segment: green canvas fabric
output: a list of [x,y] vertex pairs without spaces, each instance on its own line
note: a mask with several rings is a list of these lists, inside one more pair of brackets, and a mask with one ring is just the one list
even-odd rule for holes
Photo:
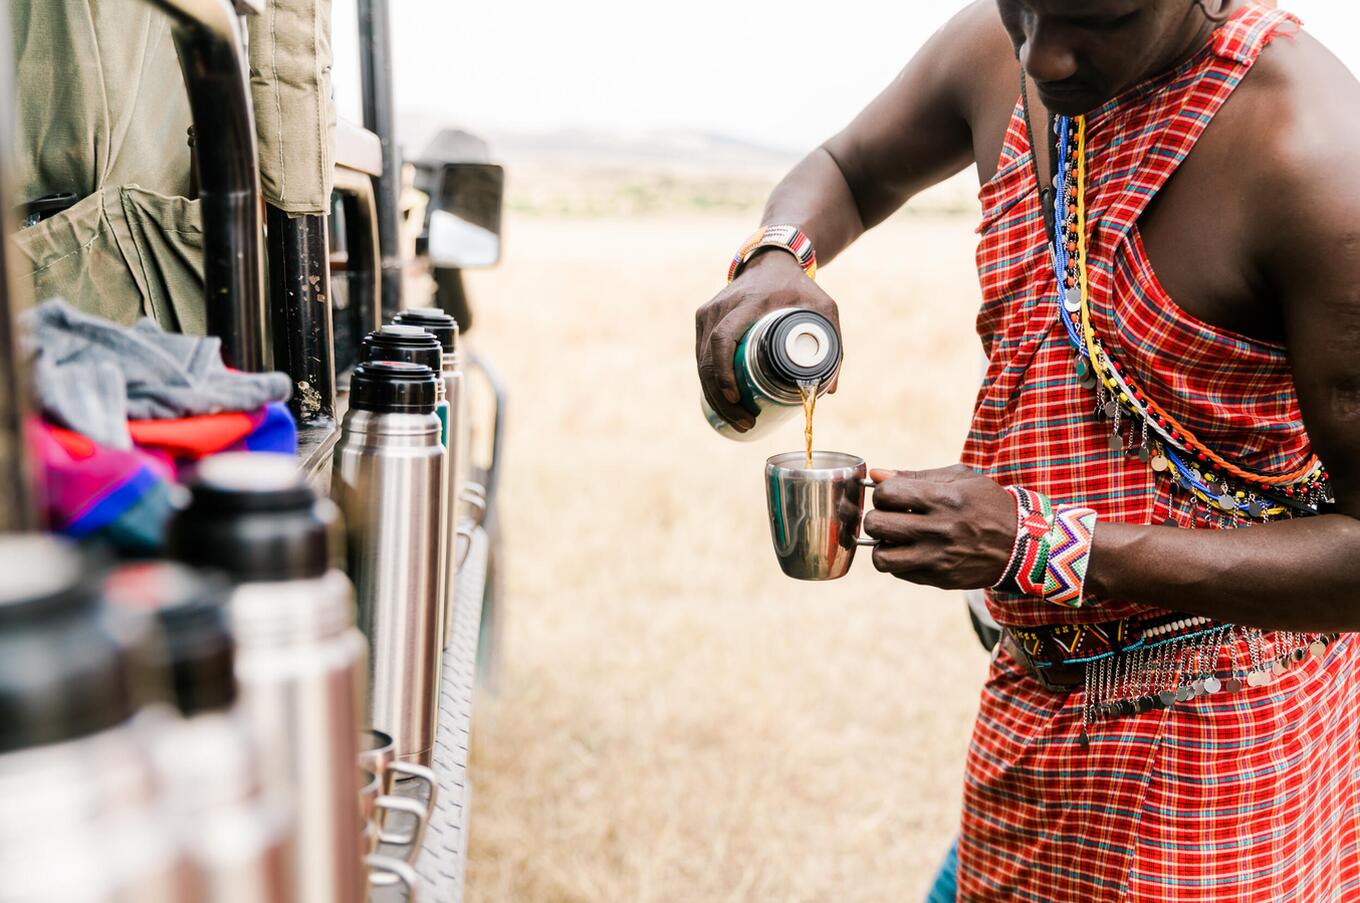
[[202,269],[203,244],[198,202],[175,196],[166,196],[134,186],[107,186],[61,214],[14,235],[16,272],[29,277],[35,302],[59,295],[78,308],[127,325],[146,315],[168,330],[201,335],[207,330]]
[[190,110],[167,16],[147,3],[109,0],[12,0],[9,6],[16,65],[18,199],[22,202],[65,191],[83,199],[70,209],[14,236],[17,271],[30,275],[33,301],[59,295],[80,309],[126,324],[147,315],[168,329],[201,334],[206,326],[202,273],[202,238],[197,202],[190,201],[192,160],[188,142]]
[[12,0],[9,7],[15,53],[18,137],[16,182],[21,201],[59,192],[72,192],[83,198],[108,185],[135,184],[161,195],[190,195],[191,159],[187,139],[191,116],[167,17],[148,3],[135,0]]
[[290,214],[327,215],[333,181],[336,111],[332,96],[331,0],[270,0],[262,14],[248,19],[250,76],[258,142],[262,189],[267,202]]

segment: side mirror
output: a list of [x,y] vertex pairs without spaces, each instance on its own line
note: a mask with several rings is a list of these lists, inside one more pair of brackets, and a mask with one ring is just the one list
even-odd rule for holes
[[499,261],[504,187],[504,169],[501,165],[485,163],[448,163],[440,167],[437,190],[431,200],[427,246],[431,263],[438,268],[468,269],[493,266]]

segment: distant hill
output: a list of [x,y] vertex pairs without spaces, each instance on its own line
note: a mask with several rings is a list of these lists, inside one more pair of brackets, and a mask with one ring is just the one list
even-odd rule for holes
[[[478,132],[489,144],[490,158],[507,166],[507,206],[511,211],[532,215],[606,216],[728,211],[756,215],[774,185],[805,153],[772,147],[717,133],[692,130],[625,130],[560,129],[540,132]],[[971,176],[961,176],[911,202],[909,212],[968,213],[976,210],[976,186]],[[398,119],[399,138],[407,156],[420,156],[438,131],[457,124],[432,114],[404,113]]]

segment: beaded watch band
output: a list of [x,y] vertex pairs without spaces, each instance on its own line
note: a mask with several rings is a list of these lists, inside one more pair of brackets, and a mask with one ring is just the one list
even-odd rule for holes
[[809,278],[815,279],[817,267],[815,251],[809,238],[799,227],[792,225],[770,225],[761,228],[751,235],[736,253],[729,267],[727,278],[728,283],[734,280],[744,266],[757,251],[763,248],[779,248],[793,254]]
[[1093,509],[1063,504],[1055,506],[1041,493],[1019,487],[1006,487],[1017,503],[1017,533],[1011,556],[1001,578],[992,588],[1042,598],[1055,604],[1075,608],[1082,605],[1085,579],[1097,516]]

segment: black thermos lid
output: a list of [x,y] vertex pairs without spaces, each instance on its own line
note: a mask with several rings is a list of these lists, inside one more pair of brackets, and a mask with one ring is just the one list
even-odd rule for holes
[[364,361],[403,361],[426,366],[436,373],[441,370],[442,347],[439,338],[427,330],[417,325],[389,324],[369,333],[362,341],[360,357]]
[[36,534],[0,534],[0,630],[0,753],[78,739],[116,726],[130,719],[141,703],[137,689],[144,633],[135,632],[130,621],[121,623],[101,598],[98,579],[90,562],[71,545],[53,537]]
[[[809,381],[821,384],[831,379],[839,368],[842,354],[839,337],[833,325],[822,314],[806,309],[794,309],[780,316],[771,324],[767,333],[768,339],[760,348],[769,375],[790,386]],[[811,341],[811,347],[804,348],[804,341]]]
[[160,630],[147,657],[155,678],[170,694],[172,703],[186,716],[231,708],[238,694],[234,670],[234,644],[225,607],[230,587],[222,577],[201,575],[181,565],[161,562],[130,565],[115,572],[106,583],[105,592],[110,602],[126,610],[154,618]]
[[325,575],[334,560],[338,513],[333,503],[316,495],[299,474],[295,457],[285,454],[240,452],[212,456],[201,463],[191,487],[191,502],[174,516],[168,527],[168,550],[171,557],[200,569],[220,571],[235,582],[259,582],[309,579]]
[[395,316],[393,322],[397,324],[417,326],[429,332],[438,338],[445,352],[453,352],[458,348],[459,328],[457,322],[453,316],[439,308],[433,307],[406,309]]
[[352,409],[388,414],[404,413],[427,414],[434,412],[436,400],[436,372],[427,366],[399,361],[370,361],[356,366],[352,374],[350,388],[350,404]]

